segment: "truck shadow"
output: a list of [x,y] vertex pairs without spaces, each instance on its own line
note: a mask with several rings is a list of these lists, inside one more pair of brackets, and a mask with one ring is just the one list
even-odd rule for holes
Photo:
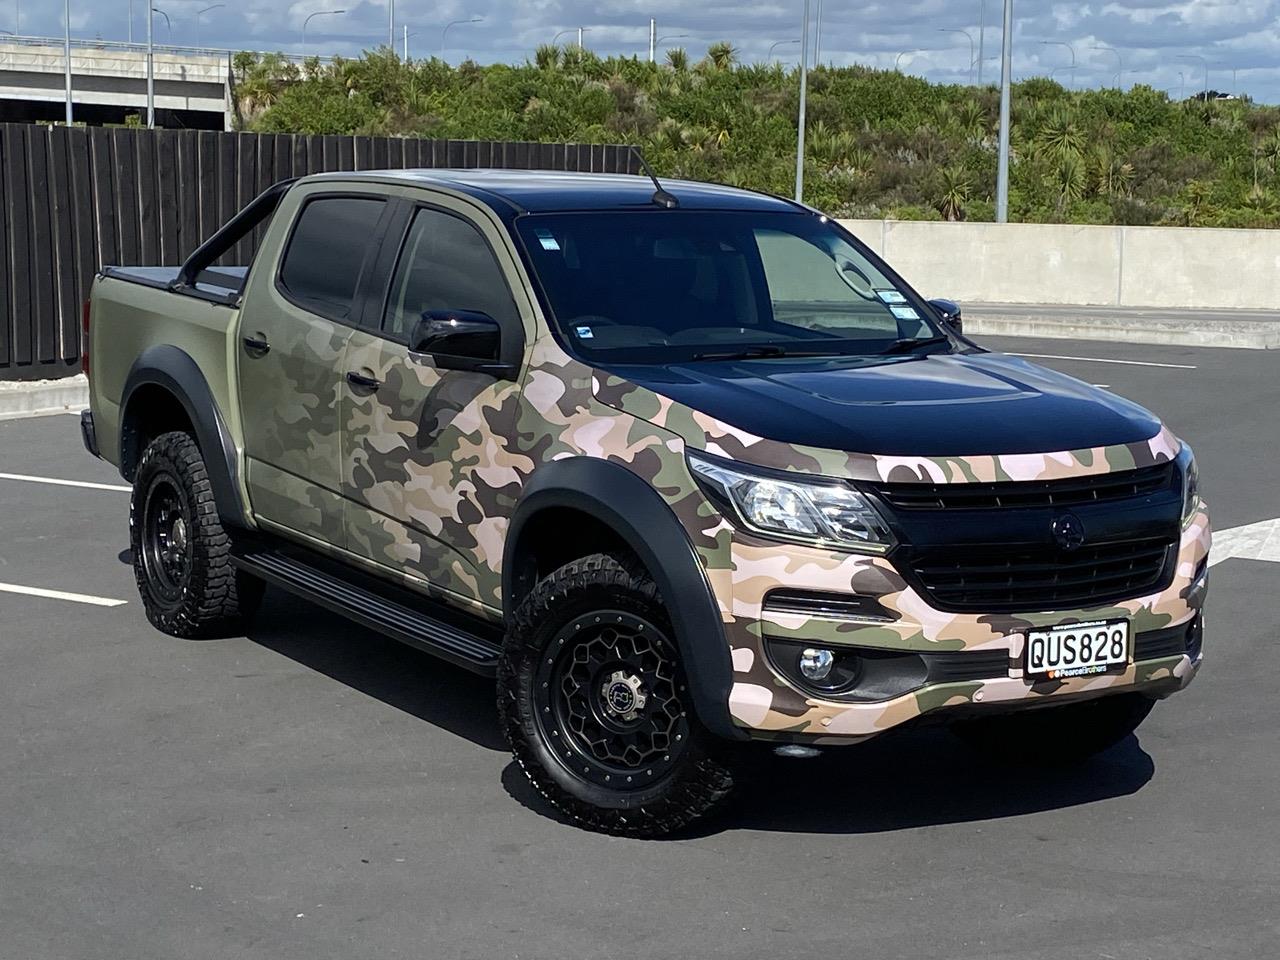
[[289,594],[269,589],[262,608],[246,635],[253,642],[402,711],[489,750],[508,751],[496,717],[493,682],[453,666],[324,611]]
[[[735,829],[826,834],[868,834],[952,823],[989,821],[1091,803],[1136,793],[1154,776],[1155,763],[1133,736],[1084,765],[1058,770],[1011,769],[984,762],[943,728],[924,728],[889,734],[865,744],[829,750],[815,760],[777,758],[766,745],[750,745],[738,759],[739,790],[724,813],[670,839],[689,840]],[[271,589],[248,635],[250,640],[341,683],[488,750],[507,752],[495,713],[493,683],[334,616],[282,592]],[[536,793],[514,761],[502,771],[502,785],[514,800],[537,814],[562,822],[569,822]]]
[[[691,840],[737,830],[843,835],[873,834],[948,824],[989,821],[1066,808],[1134,794],[1154,777],[1155,763],[1133,736],[1084,764],[1057,770],[1016,770],[983,762],[942,728],[890,734],[867,744],[833,749],[812,760],[782,759],[763,752],[739,758],[736,774],[738,789],[724,812],[666,840]],[[535,792],[514,762],[504,769],[502,779],[508,794],[527,808],[561,822],[569,822]]]

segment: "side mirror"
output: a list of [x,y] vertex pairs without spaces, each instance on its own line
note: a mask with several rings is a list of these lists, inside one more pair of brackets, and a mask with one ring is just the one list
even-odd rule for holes
[[960,306],[953,301],[945,299],[935,299],[928,302],[937,311],[943,321],[957,334],[963,334],[963,318]]
[[423,313],[413,329],[408,342],[409,352],[431,356],[438,368],[488,373],[500,378],[508,377],[514,373],[514,365],[501,363],[501,327],[495,319],[481,312],[461,310],[431,310]]

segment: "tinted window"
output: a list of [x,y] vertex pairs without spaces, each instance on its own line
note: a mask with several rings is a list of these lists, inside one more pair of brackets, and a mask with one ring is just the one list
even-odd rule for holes
[[939,334],[914,292],[898,285],[845,233],[826,220],[810,214],[648,210],[642,211],[525,215],[516,224],[563,336],[578,351],[591,358],[640,363],[682,362],[703,355],[748,350],[840,356],[874,356],[883,352],[899,340]]
[[280,273],[281,282],[294,299],[314,312],[337,319],[348,319],[365,256],[374,238],[376,225],[383,212],[385,201],[375,198],[332,197],[312,200],[303,208],[293,232]]
[[517,312],[501,269],[492,251],[476,227],[461,218],[432,209],[421,209],[416,212],[393,281],[383,330],[398,338],[406,338],[423,313],[430,310],[468,310],[487,314],[504,325],[517,322]]

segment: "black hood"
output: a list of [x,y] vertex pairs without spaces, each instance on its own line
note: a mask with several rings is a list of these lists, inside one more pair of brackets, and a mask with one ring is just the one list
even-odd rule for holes
[[1158,434],[1160,421],[1140,406],[1070,377],[997,352],[916,357],[752,360],[739,362],[710,361],[662,366],[610,366],[610,372],[733,426],[766,439],[825,449],[881,455],[939,457],[1057,452],[1141,442]]

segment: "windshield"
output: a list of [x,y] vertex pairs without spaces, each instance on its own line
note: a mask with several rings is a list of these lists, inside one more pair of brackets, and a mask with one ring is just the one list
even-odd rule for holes
[[586,358],[626,363],[654,363],[783,356],[869,356],[942,337],[940,344],[950,343],[915,295],[891,281],[829,221],[811,214],[648,210],[636,211],[527,215],[517,221],[519,232],[563,337]]

